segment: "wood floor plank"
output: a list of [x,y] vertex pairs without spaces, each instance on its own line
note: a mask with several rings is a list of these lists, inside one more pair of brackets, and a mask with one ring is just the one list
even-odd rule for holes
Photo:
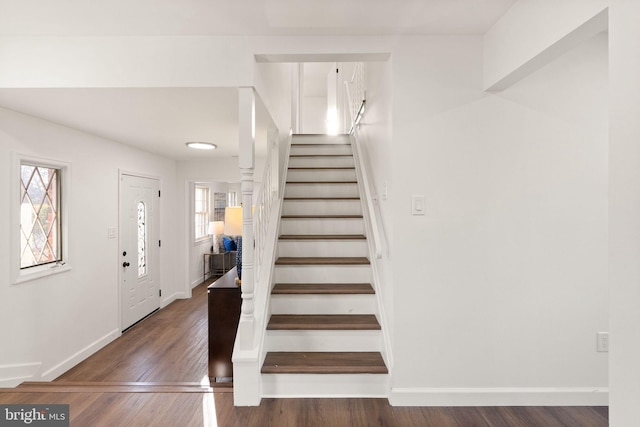
[[31,393],[35,392],[52,393],[204,393],[214,391],[210,386],[197,383],[160,383],[138,382],[84,382],[58,381],[60,382],[24,383],[14,389],[13,392],[20,393]]
[[270,330],[379,330],[381,327],[374,315],[366,314],[332,314],[328,315],[320,314],[275,314],[270,317],[267,327]]
[[266,356],[261,372],[268,374],[284,374],[288,373],[303,374],[311,373],[316,374],[387,374],[388,370],[379,352],[269,352]]
[[369,283],[279,283],[274,285],[271,293],[274,294],[375,294],[375,291]]
[[56,381],[95,382],[199,382],[208,375],[207,285],[212,282],[213,278],[193,289],[191,299],[177,300],[134,326],[117,339],[102,349],[56,379]]

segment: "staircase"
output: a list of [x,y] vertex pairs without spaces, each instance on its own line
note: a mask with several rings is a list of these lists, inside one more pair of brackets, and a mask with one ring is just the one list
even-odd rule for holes
[[348,136],[294,135],[292,142],[280,224],[280,233],[274,270],[275,283],[272,288],[270,299],[271,316],[266,327],[265,348],[267,352],[262,369],[262,396],[267,397],[289,397],[388,396],[387,368],[382,355],[382,332],[378,320],[376,295],[371,283],[371,269],[353,154]]

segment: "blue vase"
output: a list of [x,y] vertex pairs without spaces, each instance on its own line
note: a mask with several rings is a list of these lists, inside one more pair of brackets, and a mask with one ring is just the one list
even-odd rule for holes
[[242,267],[242,237],[238,235],[237,244],[237,250],[236,257],[237,271],[238,279],[242,280],[241,279]]

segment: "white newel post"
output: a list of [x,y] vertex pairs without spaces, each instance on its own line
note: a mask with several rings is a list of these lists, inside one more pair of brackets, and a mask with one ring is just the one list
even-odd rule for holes
[[255,141],[255,96],[253,88],[239,88],[239,107],[238,111],[239,129],[239,164],[241,176],[242,210],[243,221],[242,236],[242,303],[241,312],[233,355],[234,373],[234,405],[239,406],[254,406],[260,404],[260,375],[258,349],[256,343],[255,322],[254,234],[252,211]]
[[253,193],[254,158],[255,146],[255,100],[253,88],[239,88],[239,164],[241,176],[242,210],[243,224],[242,233],[242,307],[237,339],[241,340],[239,344],[242,351],[251,350],[254,345],[254,240],[252,211]]

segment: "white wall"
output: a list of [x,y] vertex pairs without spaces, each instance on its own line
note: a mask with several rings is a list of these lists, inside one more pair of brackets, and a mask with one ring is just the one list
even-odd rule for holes
[[485,47],[484,52],[485,65],[484,72],[484,87],[502,89],[526,75],[585,40],[606,29],[607,25],[606,8],[609,0],[519,0],[505,13],[484,36]]
[[609,272],[611,302],[610,307],[610,403],[610,425],[614,427],[632,426],[638,423],[637,409],[640,398],[640,373],[638,358],[640,351],[640,272],[640,190],[638,184],[640,180],[640,142],[640,53],[637,42],[640,38],[640,28],[637,23],[640,16],[640,2],[614,0],[610,8],[610,66],[611,90],[610,165]]
[[[1,243],[0,250],[0,322],[3,326],[0,333],[0,384],[11,385],[16,381],[5,381],[17,375],[27,379],[52,379],[119,335],[118,299],[118,239],[107,239],[107,227],[118,227],[118,206],[119,170],[159,177],[162,195],[160,203],[161,238],[163,243],[160,253],[160,276],[164,306],[181,294],[173,261],[177,254],[176,211],[176,171],[175,162],[88,134],[0,108],[0,177],[0,196],[7,208],[0,210]],[[69,235],[68,242],[71,271],[17,285],[9,284],[9,206],[10,194],[19,190],[10,186],[10,158],[13,151],[24,154],[71,162],[72,192],[69,205]],[[32,364],[35,369],[24,371],[17,365]]]
[[312,134],[326,134],[327,99],[326,97],[304,96],[301,101],[303,114],[302,113],[301,133]]
[[0,37],[0,55],[3,59],[3,66],[0,72],[0,87],[200,87],[205,86],[232,87],[250,84],[252,80],[253,56],[248,48],[252,43],[250,38],[236,37],[193,37]]
[[[393,224],[391,220],[393,201],[385,189],[390,188],[393,177],[393,173],[390,160],[392,155],[393,146],[392,137],[392,90],[391,61],[384,62],[366,62],[365,69],[367,94],[366,107],[366,112],[357,130],[363,159],[368,168],[373,194],[375,198],[374,207],[379,232],[381,237],[382,253],[382,258],[374,261],[374,265],[378,272],[380,282],[378,292],[381,299],[389,331],[393,331],[395,322],[393,293],[395,284],[390,269],[389,239],[393,234]],[[350,81],[353,71],[353,66],[347,75]],[[392,342],[394,338],[391,333],[389,338]],[[392,359],[388,359],[386,363],[393,363]]]
[[[598,38],[496,96],[482,93],[483,42],[481,37],[420,38],[406,36],[393,51],[393,140],[391,149],[392,193],[390,198],[393,234],[391,240],[395,306],[393,400],[397,404],[464,404],[606,402],[606,393],[593,393],[593,389],[607,389],[607,354],[595,352],[595,332],[607,329],[607,104],[606,38]],[[410,199],[413,194],[426,196],[427,216],[410,216]],[[489,394],[490,388],[515,388],[528,393]]]

